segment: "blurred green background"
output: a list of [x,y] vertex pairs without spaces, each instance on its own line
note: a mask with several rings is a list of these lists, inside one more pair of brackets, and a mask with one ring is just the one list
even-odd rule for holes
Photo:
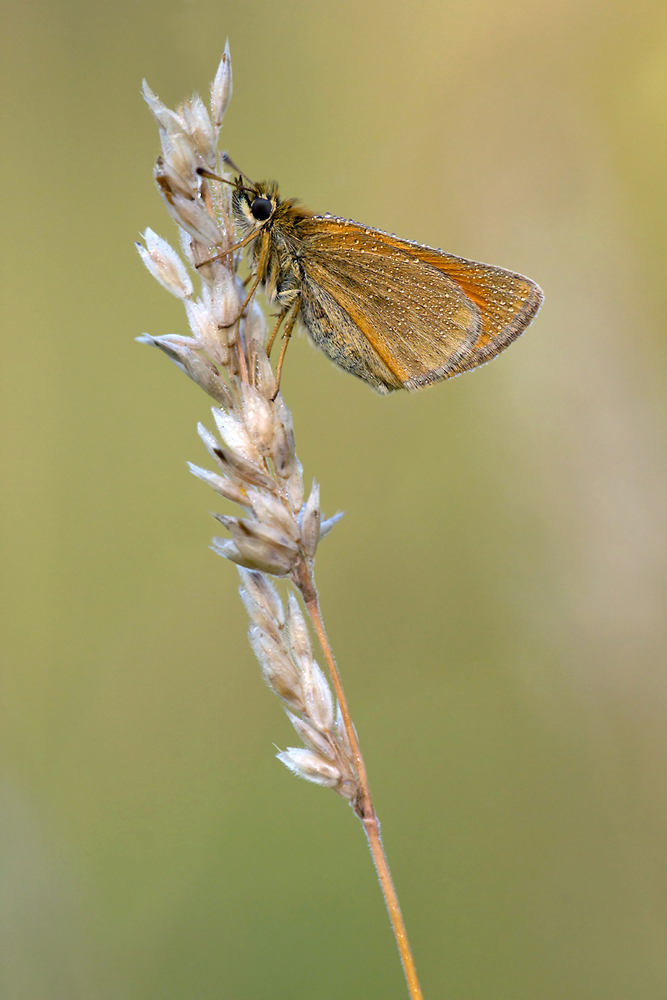
[[139,333],[185,332],[182,309],[141,267],[132,242],[146,225],[175,238],[150,176],[158,148],[156,128],[138,93],[142,76],[169,105],[207,88],[229,35],[236,85],[222,140],[248,174],[271,179],[310,206],[531,275],[546,289],[546,306],[524,337],[493,365],[419,394],[379,398],[299,340],[291,349],[282,389],[293,410],[304,475],[321,480],[324,510],[348,512],[317,557],[323,609],[348,690],[427,1000],[664,1000],[667,990],[665,579],[667,488],[664,379],[667,282],[667,10],[650,0],[412,0],[241,2],[119,0],[114,4],[6,0],[2,33],[2,289],[5,326],[2,373],[3,697],[0,832],[2,865],[0,994],[4,1000],[390,1000],[406,993],[363,835],[342,799],[291,777],[272,755],[295,739],[248,649],[234,569],[208,551],[214,496],[185,472],[185,460],[205,461],[194,423],[211,422],[205,397],[160,355],[132,341]]

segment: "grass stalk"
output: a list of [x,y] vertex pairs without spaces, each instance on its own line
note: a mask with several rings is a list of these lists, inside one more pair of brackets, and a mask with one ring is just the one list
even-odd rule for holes
[[316,594],[305,604],[311,619],[330,674],[340,707],[358,775],[361,792],[359,802],[352,804],[364,827],[393,930],[411,1000],[424,1000],[422,994],[398,898],[382,842],[379,821],[373,804],[365,765],[336,662],[323,622],[318,596]]
[[[182,255],[149,229],[138,251],[152,275],[184,304],[191,334],[138,338],[158,348],[217,403],[212,412],[217,435],[200,425],[199,433],[217,471],[190,464],[190,471],[236,508],[236,513],[213,515],[229,534],[213,539],[213,551],[236,564],[241,580],[240,594],[250,618],[249,639],[267,685],[280,701],[304,746],[288,748],[276,755],[289,770],[310,782],[331,788],[352,805],[365,830],[399,950],[411,1000],[423,1000],[399,904],[380,837],[380,825],[372,803],[365,766],[336,663],[325,632],[314,582],[314,560],[319,543],[332,530],[341,515],[322,520],[319,488],[315,482],[306,500],[301,466],[297,458],[292,417],[280,393],[267,355],[268,327],[254,291],[250,297],[237,273],[240,259],[232,220],[235,214],[224,157],[217,152],[217,141],[232,90],[230,55],[227,47],[211,89],[210,112],[196,94],[173,112],[144,84],[144,96],[159,126],[162,153],[155,166],[155,180],[166,207],[178,227]],[[309,630],[295,592],[300,592],[326,660],[334,692],[313,656]],[[282,578],[292,584],[286,606],[270,578]],[[196,293],[190,274],[197,275],[201,286]]]

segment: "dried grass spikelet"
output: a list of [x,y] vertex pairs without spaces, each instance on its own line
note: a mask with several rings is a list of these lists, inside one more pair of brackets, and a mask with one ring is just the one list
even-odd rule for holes
[[264,574],[240,568],[242,583],[240,592],[251,621],[249,632],[250,642],[260,664],[266,683],[283,702],[291,722],[307,749],[293,748],[278,754],[278,758],[296,774],[316,783],[330,787],[349,800],[354,800],[359,790],[350,747],[340,712],[335,710],[333,697],[327,680],[313,657],[308,629],[294,592],[289,594],[286,614],[277,591]]
[[[359,797],[359,787],[348,737],[328,682],[313,657],[307,626],[294,592],[290,594],[286,611],[267,574],[290,579],[307,601],[314,591],[313,562],[319,542],[341,516],[321,520],[319,489],[315,482],[305,503],[302,470],[296,454],[292,417],[280,394],[275,399],[276,383],[266,352],[267,332],[263,314],[254,298],[239,316],[245,293],[237,272],[240,257],[235,252],[195,269],[211,257],[234,247],[230,186],[203,178],[197,171],[201,166],[224,177],[225,164],[216,147],[232,88],[231,62],[227,46],[211,88],[210,113],[197,95],[173,111],[165,106],[144,82],[143,94],[159,127],[161,150],[155,169],[155,180],[166,207],[178,227],[183,258],[163,239],[147,228],[137,250],[151,274],[184,304],[191,335],[145,336],[138,338],[159,348],[218,404],[212,411],[217,437],[200,424],[199,434],[216,466],[216,472],[190,464],[190,471],[225,499],[241,507],[240,515],[214,514],[229,535],[212,539],[212,550],[237,564],[242,581],[241,595],[250,616],[250,641],[268,686],[280,698],[304,746],[277,754],[280,760],[295,773],[315,783],[331,787],[353,803]],[[186,263],[201,279],[197,295]]]

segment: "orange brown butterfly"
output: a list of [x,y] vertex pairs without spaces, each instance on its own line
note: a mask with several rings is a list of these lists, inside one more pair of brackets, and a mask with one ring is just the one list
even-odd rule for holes
[[284,339],[275,377],[278,384],[289,339],[299,318],[315,344],[339,367],[365,381],[381,394],[402,388],[413,390],[461,374],[494,358],[519,336],[535,316],[544,298],[540,287],[527,277],[501,268],[465,259],[327,214],[317,215],[292,200],[282,200],[276,182],[253,183],[242,172],[231,182],[200,167],[200,175],[233,184],[232,206],[234,220],[243,238],[231,250],[250,244],[251,285],[242,310],[261,284],[270,302],[278,306],[278,316],[267,346],[269,353],[282,325]]

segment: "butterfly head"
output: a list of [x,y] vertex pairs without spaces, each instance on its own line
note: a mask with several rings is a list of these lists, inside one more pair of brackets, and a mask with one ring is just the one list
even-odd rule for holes
[[276,182],[263,182],[244,185],[243,178],[239,176],[236,180],[233,195],[233,212],[234,220],[245,236],[261,229],[270,224],[280,203]]

